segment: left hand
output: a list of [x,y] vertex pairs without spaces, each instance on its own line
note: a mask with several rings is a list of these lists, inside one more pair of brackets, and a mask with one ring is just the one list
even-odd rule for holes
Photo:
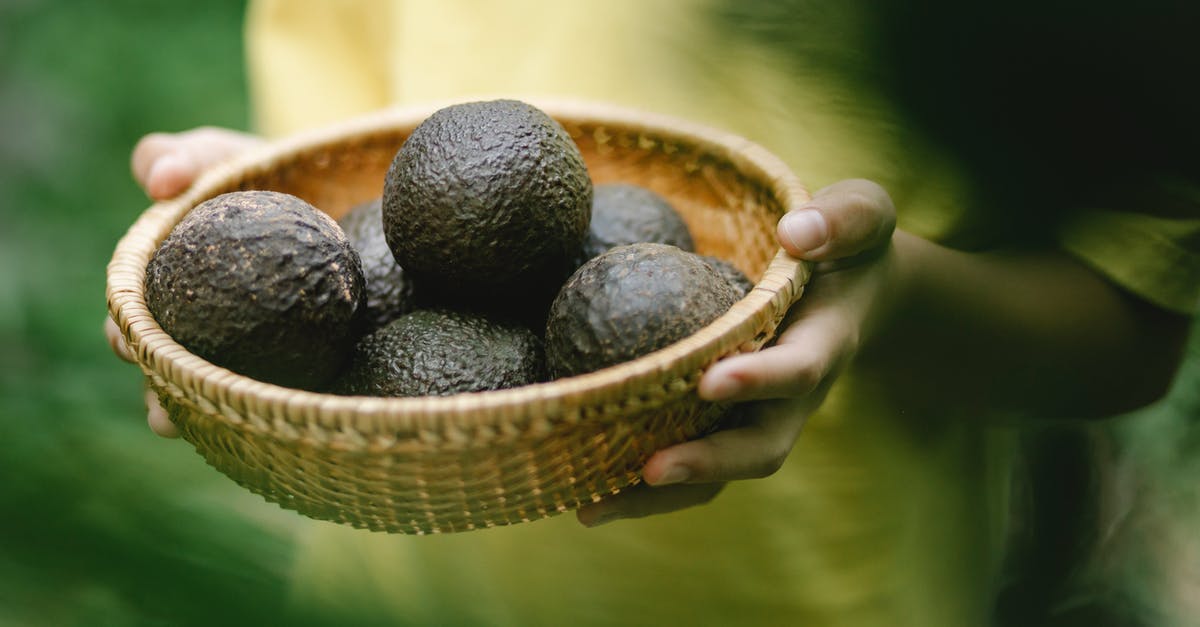
[[594,526],[623,518],[635,518],[673,511],[711,501],[729,480],[769,477],[783,465],[810,414],[818,408],[836,377],[850,362],[890,305],[897,266],[891,241],[895,228],[895,209],[886,191],[872,181],[846,180],[817,191],[811,201],[781,218],[777,231],[778,242],[791,256],[818,263],[805,294],[788,314],[775,344],[758,352],[730,357],[712,366],[700,380],[698,393],[704,399],[722,402],[783,399],[741,407],[740,417],[706,437],[660,450],[649,459],[641,472],[644,483],[578,510],[577,517],[583,525]]
[[[140,139],[131,156],[130,164],[134,179],[150,198],[159,201],[172,198],[186,190],[202,172],[222,161],[262,145],[264,140],[256,136],[228,129],[212,127],[201,127],[178,133],[151,133]],[[153,432],[165,438],[178,438],[180,434],[177,427],[170,421],[167,411],[160,405],[157,395],[146,385],[144,393],[148,424]],[[121,359],[130,363],[136,363],[119,328],[111,317],[106,317],[104,324],[105,335],[113,352]]]

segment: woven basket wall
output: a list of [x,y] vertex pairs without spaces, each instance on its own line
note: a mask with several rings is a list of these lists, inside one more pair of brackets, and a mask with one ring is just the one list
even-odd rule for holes
[[807,193],[781,161],[742,138],[676,120],[599,104],[533,101],[562,123],[579,145],[595,182],[619,181],[644,185],[667,197],[686,219],[700,253],[727,258],[757,282],[756,288],[722,317],[689,338],[646,357],[591,374],[516,389],[433,398],[351,398],[293,390],[253,380],[206,362],[172,340],[149,314],[144,297],[145,268],[156,247],[187,212],[205,199],[233,190],[266,189],[295,194],[334,216],[381,194],[384,173],[408,133],[438,106],[388,110],[274,143],[263,150],[209,172],[179,198],[149,207],[119,243],[108,269],[108,306],[145,374],[184,436],[213,467],[269,500],[312,517],[386,532],[419,533],[462,531],[527,521],[564,512],[636,484],[641,466],[654,451],[715,429],[723,408],[699,400],[694,391],[702,371],[720,357],[762,347],[799,294],[809,274],[808,266],[777,251],[773,229],[780,215],[808,199]]

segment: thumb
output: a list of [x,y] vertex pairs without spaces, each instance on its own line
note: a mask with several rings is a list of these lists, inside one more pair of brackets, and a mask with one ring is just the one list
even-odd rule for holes
[[784,216],[777,226],[777,236],[781,245],[791,256],[811,261],[829,261],[846,258],[885,245],[890,239],[895,228],[895,208],[888,193],[878,184],[862,179],[850,179],[833,184],[818,191],[808,203]]

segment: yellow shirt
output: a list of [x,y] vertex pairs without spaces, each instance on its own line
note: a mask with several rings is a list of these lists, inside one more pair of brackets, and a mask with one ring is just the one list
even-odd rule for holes
[[[436,537],[387,536],[316,522],[307,527],[295,568],[294,595],[299,611],[347,624],[658,625],[968,626],[986,624],[1005,526],[1011,434],[941,408],[899,407],[871,382],[850,372],[808,426],[785,466],[771,478],[730,484],[709,506],[586,530],[571,515],[509,527]],[[247,27],[248,55],[259,130],[276,136],[392,104],[501,95],[552,95],[608,101],[692,119],[744,135],[778,153],[813,190],[848,176],[874,179],[889,189],[900,211],[900,227],[930,239],[946,240],[982,218],[967,211],[966,190],[952,165],[907,131],[877,95],[840,86],[818,72],[782,62],[753,44],[726,42],[704,17],[705,0],[485,1],[263,0],[252,4]],[[1136,292],[1181,311],[1193,307],[1200,282],[1200,256],[1158,230],[1113,253],[1128,218],[1117,216],[1118,227],[1086,219],[1063,230],[1067,248]],[[1166,267],[1146,238],[1179,251]],[[1185,238],[1200,233],[1196,223],[1172,222]],[[855,33],[845,32],[843,45],[854,46]],[[1130,255],[1146,267],[1130,270]]]

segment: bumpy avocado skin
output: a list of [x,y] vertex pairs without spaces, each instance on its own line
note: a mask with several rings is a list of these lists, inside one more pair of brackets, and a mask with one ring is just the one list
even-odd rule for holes
[[718,257],[710,256],[702,256],[702,259],[708,263],[735,288],[738,290],[740,296],[744,296],[750,292],[753,288],[754,284],[744,273],[731,263]]
[[348,239],[360,256],[365,282],[364,332],[372,331],[413,310],[416,302],[414,283],[396,262],[384,235],[382,217],[382,199],[376,199],[353,208],[338,221]]
[[542,344],[532,331],[522,326],[495,321],[481,315],[444,309],[422,309],[403,316],[360,340],[351,359],[351,366],[333,388],[337,393],[351,395],[390,396],[441,396],[464,392],[477,392],[515,387],[545,380],[545,364]]
[[148,262],[145,287],[148,307],[164,330],[192,352],[212,362],[256,379],[285,386],[316,390],[322,388],[338,374],[353,347],[363,303],[364,283],[359,257],[335,221],[299,198],[277,192],[252,191],[224,194],[198,205],[175,227]]
[[499,100],[455,105],[440,110],[417,126],[396,155],[386,176],[383,197],[385,235],[398,263],[428,290],[446,293],[448,300],[485,301],[501,306],[533,298],[548,304],[567,275],[586,234],[590,217],[593,188],[580,152],[563,128],[543,112],[520,101]]
[[687,225],[667,200],[650,190],[636,185],[619,183],[595,185],[591,220],[580,263],[618,246],[644,242],[669,244],[689,252],[694,251],[694,243]]
[[568,281],[552,304],[546,330],[547,363],[553,377],[562,377],[585,373],[627,361],[665,347],[693,333],[721,315],[740,298],[737,290],[698,255],[665,244],[643,243],[614,248],[583,265]]

